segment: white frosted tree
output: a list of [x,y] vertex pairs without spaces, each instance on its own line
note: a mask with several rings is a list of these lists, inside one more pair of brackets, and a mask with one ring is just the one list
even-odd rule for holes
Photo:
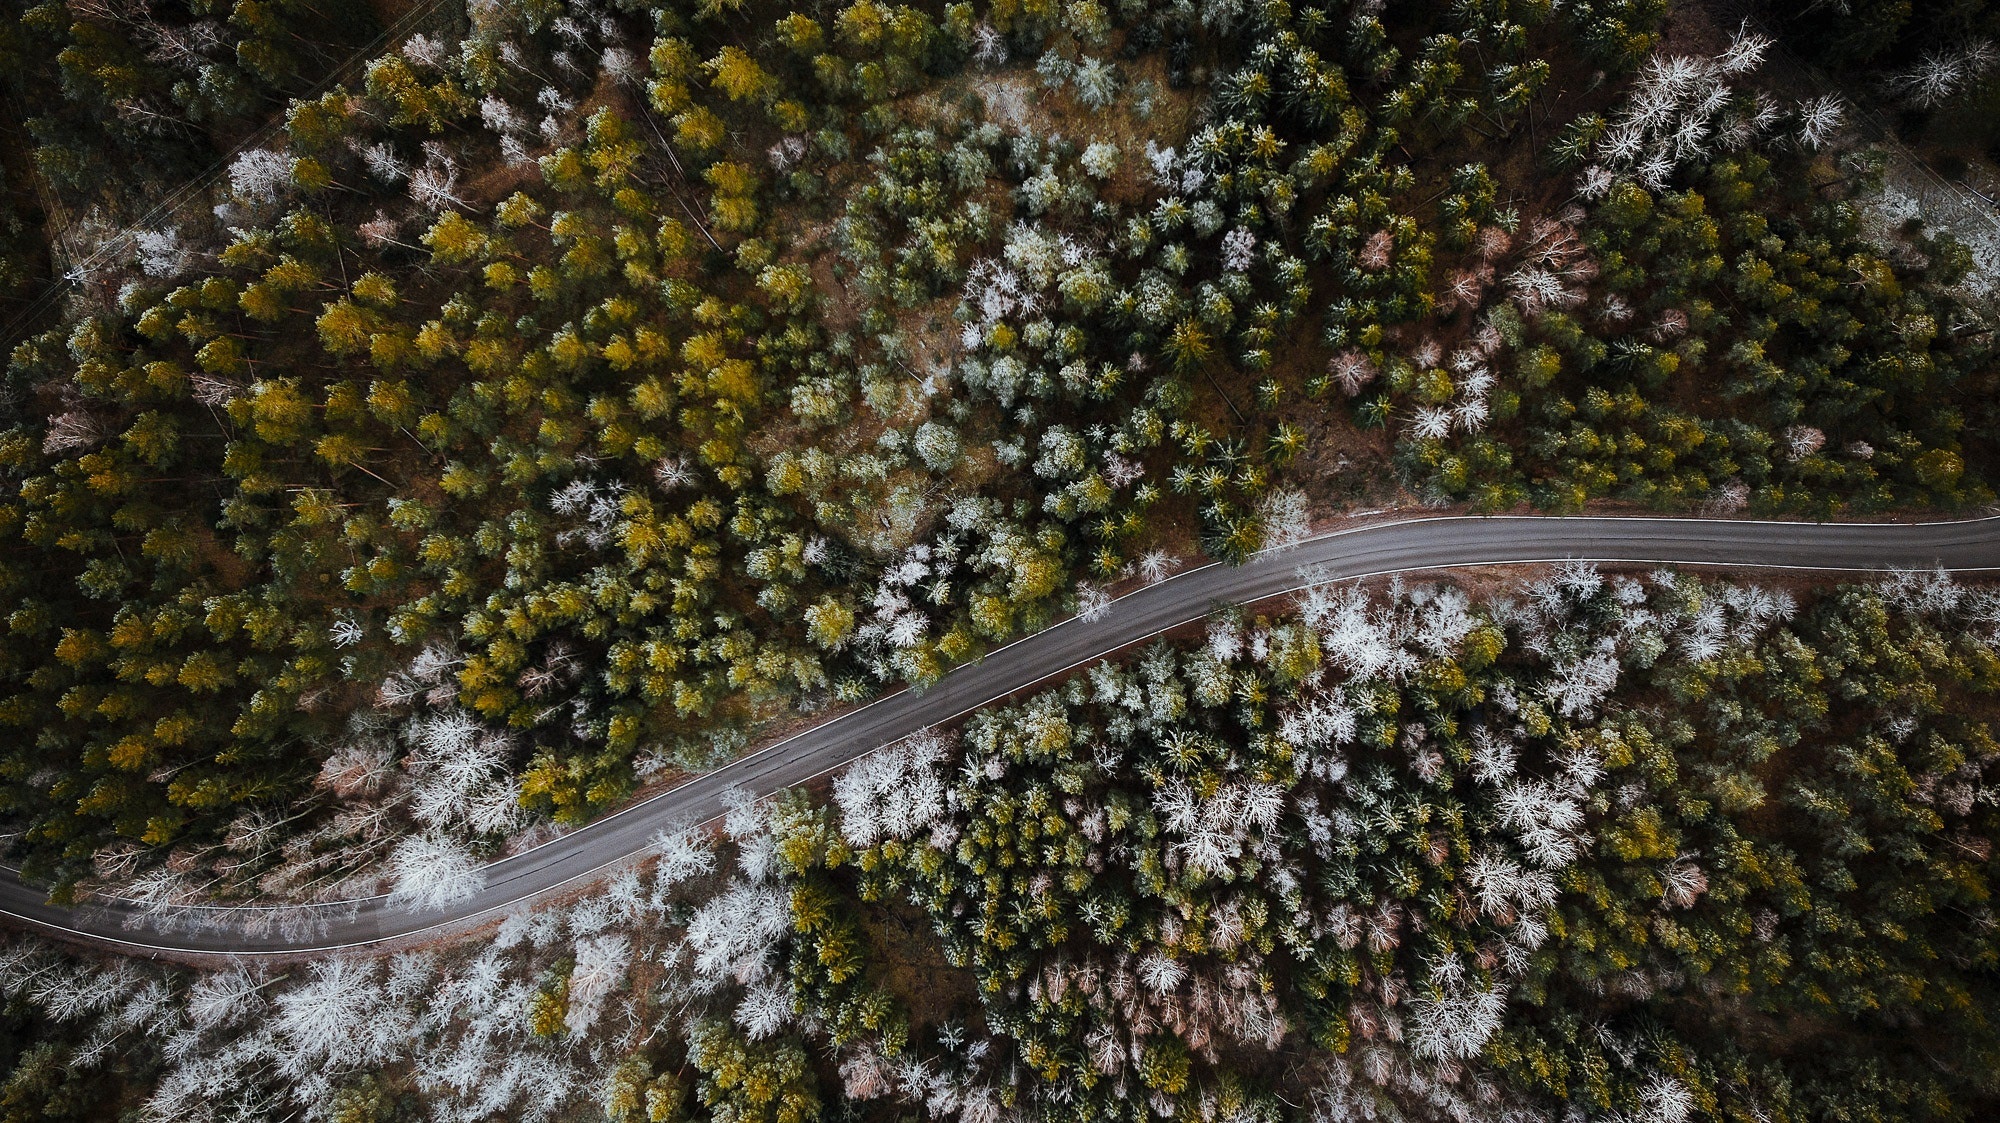
[[793,1022],[793,1000],[788,986],[778,982],[767,981],[748,988],[734,1013],[734,1019],[751,1040],[762,1040],[778,1033]]
[[426,157],[425,164],[410,175],[409,190],[412,201],[422,210],[433,212],[464,205],[457,192],[459,173],[457,161],[443,145],[434,141],[426,141],[423,146]]
[[1136,561],[1136,568],[1139,576],[1149,584],[1161,581],[1177,566],[1176,560],[1164,550],[1155,548],[1147,551]]
[[170,226],[157,230],[133,232],[132,240],[142,272],[149,277],[165,279],[175,277],[189,268],[195,256],[181,244],[178,230]]
[[1933,109],[1944,105],[1981,83],[2000,60],[2000,52],[1987,40],[1975,39],[1955,48],[1934,50],[1927,53],[1917,65],[1892,77],[1888,83],[1889,88],[1907,104],[1920,109]]
[[1120,166],[1122,156],[1116,144],[1106,141],[1094,141],[1085,148],[1078,160],[1087,175],[1100,180],[1107,180],[1116,174]]
[[911,446],[928,469],[938,473],[948,472],[958,463],[961,453],[959,437],[954,429],[937,421],[927,421],[918,427],[911,442]]
[[273,1028],[283,1042],[277,1060],[282,1070],[294,1078],[328,1069],[345,1070],[382,1059],[385,1045],[392,1040],[382,1030],[399,1027],[401,1020],[385,1009],[375,963],[360,958],[334,957],[313,964],[308,982],[284,991],[276,997]]
[[1845,105],[1837,95],[1827,94],[1800,103],[1797,108],[1797,137],[1801,145],[1810,150],[1816,150],[1825,147],[1845,122]]
[[623,983],[632,958],[632,943],[626,936],[616,933],[591,936],[577,942],[575,953],[575,964],[570,976],[565,1024],[572,1035],[582,1035],[597,1021],[606,998]]
[[388,863],[394,901],[418,910],[440,909],[472,898],[484,887],[485,879],[482,865],[466,844],[456,839],[434,835],[416,835],[403,840],[392,852]]
[[1188,977],[1187,967],[1177,960],[1155,952],[1140,962],[1137,973],[1142,984],[1154,995],[1166,995],[1176,990]]
[[1101,619],[1112,607],[1113,599],[1103,587],[1088,581],[1079,581],[1076,587],[1076,616],[1079,621],[1087,623]]
[[1417,995],[1410,1003],[1410,1013],[1405,1030],[1411,1048],[1419,1056],[1435,1060],[1469,1060],[1477,1056],[1500,1026],[1506,1007],[1505,994],[1498,988],[1461,984],[1444,987],[1437,992]]
[[274,203],[289,192],[292,187],[290,158],[282,152],[253,147],[238,154],[229,166],[229,178],[232,191],[241,201],[257,204]]
[[791,929],[789,894],[779,889],[738,881],[697,909],[686,924],[685,940],[695,953],[693,964],[699,986],[712,990],[731,978],[743,983],[753,983],[768,975],[781,938]]
[[1102,109],[1109,106],[1116,99],[1120,86],[1115,65],[1109,61],[1089,56],[1076,65],[1070,75],[1070,81],[1079,102],[1090,109]]
[[1283,488],[1269,492],[1260,505],[1264,547],[1278,551],[1292,547],[1306,540],[1312,534],[1309,501],[1304,492],[1295,488]]
[[849,766],[834,780],[834,799],[841,811],[841,830],[844,838],[855,847],[868,847],[888,838],[906,839],[925,829],[945,812],[945,785],[937,765],[949,751],[950,743],[934,731],[926,730],[862,757]]
[[363,165],[374,179],[383,184],[394,184],[402,182],[409,177],[408,164],[398,156],[386,141],[368,145],[355,144],[356,154],[361,158]]

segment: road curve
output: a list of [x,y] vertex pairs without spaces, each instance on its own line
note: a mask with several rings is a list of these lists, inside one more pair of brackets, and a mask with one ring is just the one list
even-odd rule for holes
[[1838,572],[1940,567],[1955,571],[2000,571],[2000,517],[1951,522],[1857,524],[1663,518],[1498,516],[1418,518],[1369,524],[1325,533],[1281,551],[1261,553],[1242,566],[1206,565],[1130,593],[1091,620],[1070,618],[955,670],[927,690],[893,693],[558,838],[492,863],[477,894],[447,909],[414,912],[381,896],[333,905],[191,909],[153,916],[113,902],[70,908],[48,905],[41,891],[0,870],[0,918],[46,934],[127,954],[174,957],[308,956],[426,937],[474,925],[586,881],[646,851],[653,835],[668,823],[709,821],[720,815],[732,788],[762,796],[816,778],[885,743],[955,718],[1206,614],[1219,604],[1252,602],[1303,588],[1302,569],[1323,581],[1461,567],[1572,560],[1768,568]]

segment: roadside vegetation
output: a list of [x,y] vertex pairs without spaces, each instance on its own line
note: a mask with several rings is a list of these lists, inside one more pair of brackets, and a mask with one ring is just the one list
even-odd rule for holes
[[2000,753],[1991,737],[2000,613],[1994,594],[1923,574],[1805,594],[1664,572],[1638,577],[1569,566],[1491,598],[1448,585],[1314,588],[1268,614],[1223,613],[1201,633],[1096,666],[1040,694],[863,756],[823,793],[739,804],[718,836],[671,830],[602,888],[443,948],[198,973],[66,958],[26,940],[0,951],[0,979],[15,1025],[31,1024],[0,1097],[20,1119],[170,1119],[803,1121],[816,1118],[1413,1120],[1980,1119],[2000,1101],[1992,902]]
[[[764,719],[917,683],[1093,600],[1104,583],[1162,574],[1193,547],[1228,560],[1305,533],[1326,480],[1287,468],[1313,441],[1391,439],[1406,495],[1489,510],[1627,500],[1665,509],[1819,515],[1983,503],[1993,380],[1989,330],[1950,290],[1966,263],[1949,239],[1869,246],[1850,200],[1866,169],[1827,152],[1840,107],[1772,102],[1753,87],[1765,40],[1746,28],[1718,58],[1662,54],[1657,5],[1464,4],[1403,12],[1083,4],[1048,10],[856,6],[823,12],[474,6],[458,33],[414,32],[350,84],[288,104],[282,133],[232,156],[214,207],[132,235],[9,360],[8,644],[6,794],[26,870],[57,885],[132,882],[159,899],[346,896],[390,870],[399,847],[451,848],[468,862],[526,824],[583,822],[652,776],[722,760]],[[76,216],[128,214],[150,172],[119,180],[117,129],[180,96],[165,46],[121,86],[97,57],[121,36],[221,44],[250,16],[188,26],[39,6],[7,41],[24,60],[52,50],[65,79],[16,91],[46,113],[108,97],[102,130],[36,148],[37,166]],[[200,120],[249,122],[281,89],[242,98]]]
[[[1776,42],[1847,75],[1913,129],[1989,96],[1996,14],[1983,2],[1773,4],[1754,24],[1665,0],[980,0],[922,4],[516,0],[372,5],[291,0],[0,0],[0,295],[0,835],[9,861],[63,902],[111,892],[151,905],[462,900],[485,858],[736,756],[775,725],[934,681],[989,649],[1203,558],[1235,563],[1362,504],[1569,513],[1592,507],[1805,518],[1977,512],[1994,502],[2000,365],[1973,254],[1943,231],[1871,224],[1883,161],[1855,144],[1841,96],[1775,92],[1759,78]],[[876,1100],[939,1116],[1512,1117],[1557,1110],[1628,1120],[1970,1118],[1991,1103],[1987,594],[1920,580],[1808,594],[1799,613],[1748,587],[1573,574],[1512,598],[1326,590],[1274,620],[1221,619],[1209,643],[1163,648],[854,768],[832,799],[743,809],[719,850],[697,837],[577,908],[511,920],[496,943],[251,979],[88,969],[23,944],[11,960],[0,1118],[87,1117],[147,1100],[155,1113],[377,1120],[574,1115],[603,1082],[609,1117],[792,1123]]]

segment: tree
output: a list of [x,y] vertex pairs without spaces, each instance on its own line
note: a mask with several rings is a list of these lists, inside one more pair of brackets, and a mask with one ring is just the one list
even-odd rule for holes
[[796,1042],[784,1041],[753,1045],[736,1035],[726,1022],[711,1020],[697,1025],[689,1035],[690,1059],[703,1076],[695,1092],[719,1123],[805,1123],[821,1109],[815,1081],[804,1050]]

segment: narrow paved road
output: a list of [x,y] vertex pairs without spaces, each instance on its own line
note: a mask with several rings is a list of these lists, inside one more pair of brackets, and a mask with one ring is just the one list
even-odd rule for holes
[[709,821],[722,813],[730,789],[764,795],[813,779],[887,742],[955,718],[1231,603],[1248,603],[1302,588],[1301,569],[1313,568],[1320,579],[1342,579],[1431,569],[1563,560],[1714,565],[1845,572],[1940,567],[1956,571],[2000,570],[2000,518],[1945,523],[1827,524],[1656,518],[1436,517],[1380,523],[1327,533],[1282,551],[1259,555],[1241,567],[1207,565],[1130,593],[1093,620],[1070,619],[991,653],[921,692],[902,690],[535,848],[490,864],[481,891],[453,908],[413,912],[379,897],[322,907],[185,909],[165,917],[141,914],[113,903],[72,909],[48,905],[39,890],[0,874],[0,916],[50,934],[131,954],[297,956],[362,947],[465,927],[580,883],[647,850],[652,835],[670,823]]

